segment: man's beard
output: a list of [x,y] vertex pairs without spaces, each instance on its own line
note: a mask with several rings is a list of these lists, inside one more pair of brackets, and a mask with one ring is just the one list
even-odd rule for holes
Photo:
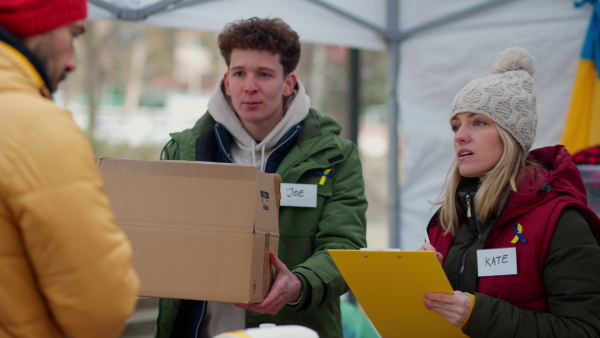
[[53,50],[49,36],[44,36],[42,39],[35,47],[32,51],[38,58],[41,62],[44,67],[49,83],[47,83],[48,88],[51,92],[55,92],[57,89],[58,83],[63,80],[66,76],[64,71],[59,74],[56,74],[57,70],[54,69],[53,64]]

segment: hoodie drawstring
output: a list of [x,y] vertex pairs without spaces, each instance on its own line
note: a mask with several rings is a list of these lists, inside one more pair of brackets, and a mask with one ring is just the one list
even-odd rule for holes
[[265,165],[266,167],[265,160],[265,150],[266,146],[264,145],[263,144],[261,151],[261,166],[260,171],[264,172],[265,170]]
[[256,166],[255,149],[255,142],[252,142],[251,145],[252,161],[253,166]]
[[260,166],[257,166],[256,159],[256,146],[255,142],[252,142],[251,147],[252,157],[253,165],[258,167],[260,171],[264,172],[265,168],[265,151],[266,145],[263,145],[261,149],[261,157]]

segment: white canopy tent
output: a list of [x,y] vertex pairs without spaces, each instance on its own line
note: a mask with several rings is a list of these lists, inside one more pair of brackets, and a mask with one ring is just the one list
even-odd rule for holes
[[[534,147],[558,143],[570,98],[574,74],[591,12],[590,8],[574,8],[572,1],[562,0],[335,0],[90,0],[90,20],[129,20],[151,25],[203,31],[219,31],[230,21],[251,17],[280,17],[296,30],[304,42],[344,46],[362,49],[388,51],[388,122],[390,134],[389,199],[390,247],[417,249],[422,241],[421,232],[434,210],[428,202],[436,200],[443,185],[445,173],[453,158],[452,138],[448,123],[449,108],[455,94],[471,79],[488,75],[491,64],[498,52],[510,46],[518,45],[528,49],[537,59],[536,87],[539,119],[538,134]],[[402,182],[399,183],[398,156],[401,150],[404,164]],[[400,151],[399,143],[405,144]]]

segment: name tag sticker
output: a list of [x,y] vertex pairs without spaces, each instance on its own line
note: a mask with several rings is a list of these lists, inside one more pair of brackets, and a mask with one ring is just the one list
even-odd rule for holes
[[478,276],[481,277],[489,276],[512,275],[517,274],[516,247],[511,248],[489,249],[483,249],[477,250],[477,254]]
[[301,184],[281,183],[281,206],[296,207],[301,207],[316,208],[317,200],[317,185],[313,184]]

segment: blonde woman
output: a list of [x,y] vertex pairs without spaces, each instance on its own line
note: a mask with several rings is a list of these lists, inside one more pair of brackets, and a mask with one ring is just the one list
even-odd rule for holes
[[533,87],[534,59],[525,49],[512,47],[499,54],[490,76],[472,81],[459,92],[453,102],[450,124],[454,134],[455,161],[451,169],[441,207],[427,227],[431,244],[423,244],[422,249],[436,252],[456,294],[430,293],[425,295],[425,307],[438,313],[471,337],[600,337],[600,220],[586,205],[586,193],[581,177],[569,154],[562,145],[530,151],[535,135],[537,117]]

